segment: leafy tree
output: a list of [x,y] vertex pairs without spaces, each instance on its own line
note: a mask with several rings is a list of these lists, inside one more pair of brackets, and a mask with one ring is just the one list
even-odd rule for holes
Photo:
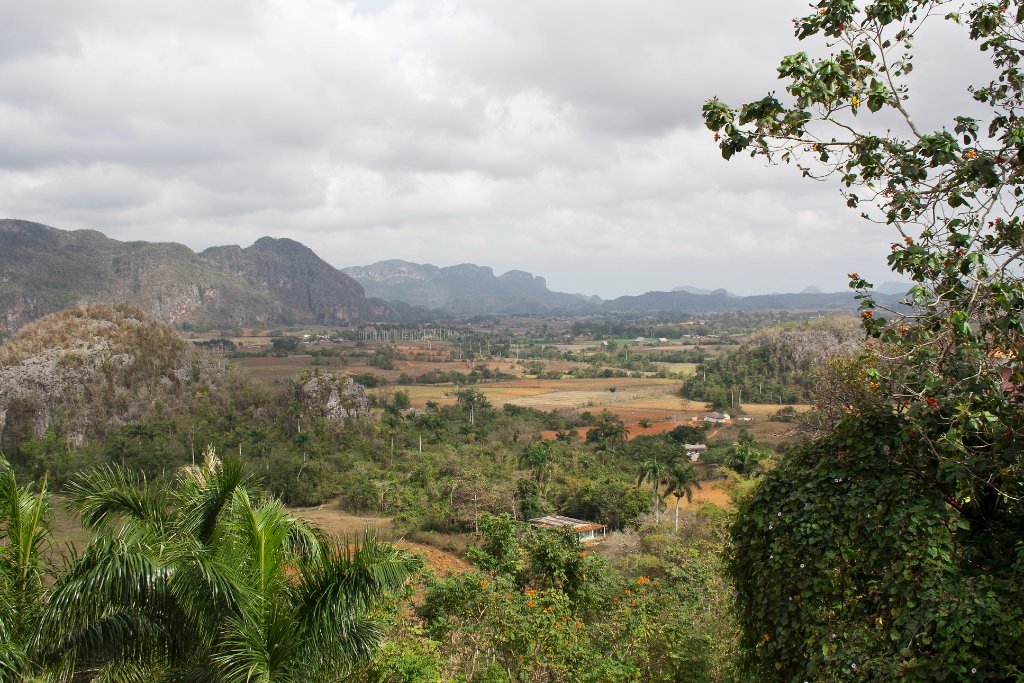
[[680,425],[665,434],[667,437],[679,443],[688,444],[699,444],[704,442],[706,431],[704,424],[698,426],[684,425]]
[[[811,444],[771,474],[741,510],[735,529],[737,586],[749,669],[762,679],[837,678],[854,674],[876,679],[933,680],[942,677],[993,679],[1020,677],[1024,653],[1021,636],[1024,574],[1024,413],[1021,409],[1024,355],[1021,204],[1024,200],[1024,131],[1018,113],[1024,99],[1024,76],[1020,69],[1024,3],[971,0],[961,6],[935,0],[856,2],[821,0],[813,14],[795,21],[798,39],[822,35],[833,52],[819,59],[802,52],[784,58],[778,70],[788,95],[784,101],[773,95],[735,109],[716,99],[704,105],[705,124],[715,131],[726,159],[744,150],[773,162],[795,163],[805,175],[840,179],[848,205],[895,230],[889,266],[914,282],[905,309],[887,312],[876,303],[870,282],[851,272],[850,285],[860,291],[862,322],[870,342],[860,394],[851,391],[851,405],[826,438]],[[977,115],[957,115],[942,128],[929,132],[913,117],[907,78],[914,65],[913,45],[924,25],[945,18],[988,56],[991,67],[968,89]],[[884,113],[887,130],[878,130],[874,112]]]
[[585,442],[595,444],[600,448],[606,450],[624,442],[629,434],[628,429],[622,421],[609,412],[603,411],[595,425],[588,430]]
[[277,337],[272,340],[272,348],[275,353],[286,354],[298,350],[301,341],[298,337],[290,336],[280,336],[282,337]]
[[522,550],[515,521],[506,513],[499,515],[483,514],[478,522],[482,541],[481,545],[469,548],[467,552],[468,559],[483,571],[514,577],[518,577],[523,568]]

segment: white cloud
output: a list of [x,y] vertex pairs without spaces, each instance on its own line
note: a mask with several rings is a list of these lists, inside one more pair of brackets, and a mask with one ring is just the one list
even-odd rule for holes
[[[467,261],[542,274],[554,288],[611,296],[688,284],[750,292],[819,286],[840,289],[850,269],[883,277],[888,235],[844,208],[835,187],[805,182],[793,168],[770,168],[745,158],[724,162],[700,120],[700,104],[714,94],[738,102],[777,88],[774,68],[780,56],[797,49],[788,19],[806,10],[806,1],[741,2],[720,6],[664,0],[625,3],[608,0],[476,0],[308,0],[221,0],[145,4],[128,0],[42,0],[0,7],[0,213],[67,228],[94,227],[121,239],[173,239],[198,249],[218,243],[250,243],[263,234],[300,239],[338,267],[394,257],[443,265]],[[919,64],[921,89],[935,89],[936,71]],[[943,106],[925,95],[929,115]]]

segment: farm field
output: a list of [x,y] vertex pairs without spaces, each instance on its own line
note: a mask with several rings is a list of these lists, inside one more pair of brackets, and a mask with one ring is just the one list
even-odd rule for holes
[[431,360],[394,360],[394,369],[384,370],[370,365],[365,357],[350,357],[343,360],[332,357],[322,357],[305,354],[295,354],[287,356],[258,356],[235,358],[230,361],[255,379],[265,382],[284,381],[291,379],[308,369],[320,369],[342,374],[373,374],[392,381],[404,373],[414,376],[434,370],[445,372],[457,371],[467,373],[480,364],[509,373],[515,372],[512,361],[504,360],[457,362]]

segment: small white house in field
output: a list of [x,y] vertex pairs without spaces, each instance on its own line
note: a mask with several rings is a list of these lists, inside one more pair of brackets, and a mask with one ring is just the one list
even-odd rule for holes
[[712,412],[704,416],[703,421],[705,422],[717,424],[724,424],[730,419],[730,415],[728,413],[724,413]]
[[704,444],[684,444],[685,451],[691,462],[696,462],[707,450],[707,446]]
[[[605,539],[606,533],[606,525],[596,523],[558,515],[550,515],[543,517],[530,519],[529,524],[534,527],[561,530],[570,528],[577,533],[581,542],[591,542]],[[600,531],[600,537],[596,533]]]

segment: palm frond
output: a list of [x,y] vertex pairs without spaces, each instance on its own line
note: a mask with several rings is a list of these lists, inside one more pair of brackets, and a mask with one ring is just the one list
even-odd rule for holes
[[208,544],[212,541],[221,512],[233,501],[235,492],[244,486],[245,481],[243,464],[240,460],[229,458],[222,461],[215,458],[212,452],[208,450],[206,464],[202,469],[189,470],[179,478],[178,500],[182,515],[183,524],[203,543]]
[[384,629],[381,622],[363,613],[341,613],[331,620],[330,625],[307,630],[302,641],[302,647],[288,663],[287,670],[294,680],[326,682],[343,680],[359,662],[369,659],[384,638]]
[[389,544],[380,543],[374,535],[364,534],[362,541],[354,550],[345,540],[340,544],[324,544],[320,553],[302,566],[299,584],[296,591],[297,614],[308,623],[319,622],[333,614],[339,605],[345,607],[350,613],[366,607],[385,594],[398,589],[423,565],[420,559]]
[[238,614],[250,610],[258,596],[246,583],[234,556],[220,556],[202,546],[195,544],[177,548],[169,554],[168,559],[176,568],[169,578],[169,589],[177,605],[195,626],[204,632],[209,633],[219,627],[219,620],[226,614]]
[[7,538],[7,543],[0,547],[0,572],[6,572],[13,593],[34,600],[42,587],[43,573],[43,562],[42,549],[48,538],[49,532],[45,519],[49,506],[49,496],[44,482],[38,494],[33,494],[29,487],[18,485],[13,470],[4,459],[0,457],[0,537]]
[[80,476],[68,484],[67,489],[72,495],[71,505],[78,513],[84,526],[92,530],[107,528],[118,522],[124,524],[135,522],[157,529],[165,528],[168,522],[165,509],[166,500],[164,495],[153,490],[141,476],[125,468],[113,465],[95,469]]
[[221,673],[224,683],[252,683],[259,680],[268,683],[287,683],[290,679],[285,674],[288,662],[301,648],[304,632],[284,611],[269,607],[259,613],[242,618],[228,619],[220,640],[220,647],[213,657]]

